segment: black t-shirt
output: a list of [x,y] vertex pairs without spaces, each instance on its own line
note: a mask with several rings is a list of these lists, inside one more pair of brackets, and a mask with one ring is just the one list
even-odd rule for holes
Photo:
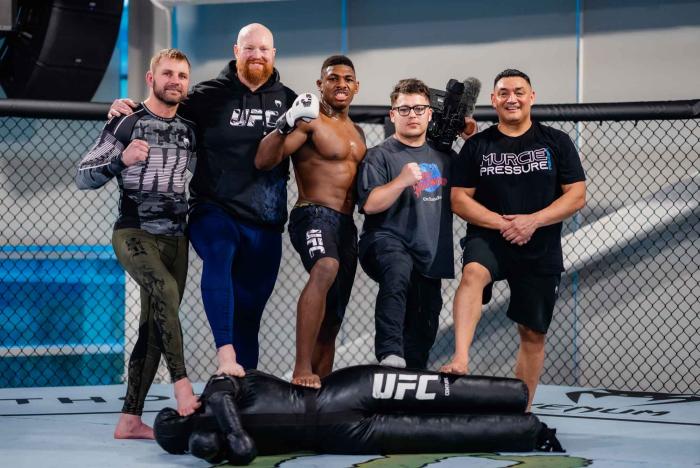
[[[530,214],[545,208],[562,195],[561,186],[585,180],[585,175],[576,149],[568,135],[559,130],[535,122],[522,136],[510,137],[501,133],[495,125],[470,138],[464,145],[455,164],[454,175],[454,186],[459,187],[475,188],[475,200],[490,210],[500,214]],[[541,273],[557,273],[563,271],[563,263],[561,247],[561,234],[562,222],[537,229],[528,243],[522,246],[513,245],[501,237],[500,232],[468,223],[468,236],[487,236],[500,239],[520,265],[530,271]]]
[[454,262],[452,236],[452,216],[450,206],[451,177],[450,173],[452,160],[457,156],[453,153],[442,153],[426,143],[420,147],[410,147],[391,137],[369,150],[359,169],[358,182],[358,203],[361,213],[371,191],[375,188],[387,184],[399,175],[404,165],[414,162],[420,165],[423,179],[416,185],[405,189],[396,201],[386,210],[380,213],[366,215],[359,244],[360,257],[364,254],[373,241],[383,236],[392,236],[402,241],[412,257],[418,271],[423,275],[436,278],[454,278]]

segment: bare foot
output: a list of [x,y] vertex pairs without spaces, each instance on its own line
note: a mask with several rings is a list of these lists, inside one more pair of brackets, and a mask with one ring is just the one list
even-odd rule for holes
[[151,427],[143,423],[140,416],[122,413],[120,417],[114,432],[114,439],[154,439],[154,433]]
[[216,373],[220,375],[230,375],[238,377],[245,377],[245,370],[236,360],[236,354],[232,345],[224,345],[218,349],[217,355],[219,363],[219,366]]
[[440,367],[439,372],[444,373],[460,375],[466,375],[468,372],[468,360],[453,358],[451,362]]
[[320,378],[318,375],[308,372],[298,372],[294,371],[291,383],[294,385],[298,385],[306,387],[313,388],[317,389],[321,387],[321,383]]
[[187,377],[180,379],[174,383],[174,392],[177,403],[177,411],[180,416],[187,416],[194,413],[201,405],[197,397],[194,395],[192,385]]

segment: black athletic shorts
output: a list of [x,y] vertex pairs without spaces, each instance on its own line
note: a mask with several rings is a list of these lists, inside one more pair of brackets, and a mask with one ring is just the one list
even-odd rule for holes
[[528,271],[527,266],[519,262],[501,239],[494,236],[467,236],[460,241],[463,248],[462,265],[474,262],[484,266],[490,273],[492,282],[484,288],[482,303],[487,304],[491,298],[493,282],[507,279],[511,294],[507,315],[510,319],[531,329],[543,333],[547,332],[551,322],[555,303],[557,299],[561,273],[544,274]]
[[339,264],[339,270],[334,284],[328,294],[327,301],[327,311],[335,311],[338,319],[342,320],[350,295],[357,265],[358,248],[357,243],[357,229],[354,223],[353,217],[323,206],[312,204],[305,204],[292,209],[288,228],[291,241],[295,249],[299,254],[305,269],[310,272],[316,262],[321,258],[328,257],[336,259]]

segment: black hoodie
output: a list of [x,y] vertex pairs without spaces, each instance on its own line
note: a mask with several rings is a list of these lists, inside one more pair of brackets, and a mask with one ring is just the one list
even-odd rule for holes
[[190,206],[194,208],[198,204],[206,202],[220,206],[234,217],[246,222],[269,227],[282,231],[287,218],[286,184],[289,177],[289,162],[287,158],[271,171],[258,171],[254,165],[254,158],[261,139],[275,127],[276,120],[290,107],[296,97],[295,93],[281,83],[276,68],[266,83],[253,92],[240,81],[236,73],[236,62],[232,59],[216,79],[197,84],[179,108],[179,114],[196,123],[198,147],[195,173],[190,184]]

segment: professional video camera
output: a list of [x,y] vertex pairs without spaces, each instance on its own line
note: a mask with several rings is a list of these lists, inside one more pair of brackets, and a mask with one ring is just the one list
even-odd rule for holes
[[465,116],[473,115],[476,101],[482,85],[478,79],[471,77],[462,82],[450,78],[444,91],[430,88],[430,105],[433,110],[433,116],[428,128],[427,137],[440,151],[449,151],[458,135],[465,129]]

